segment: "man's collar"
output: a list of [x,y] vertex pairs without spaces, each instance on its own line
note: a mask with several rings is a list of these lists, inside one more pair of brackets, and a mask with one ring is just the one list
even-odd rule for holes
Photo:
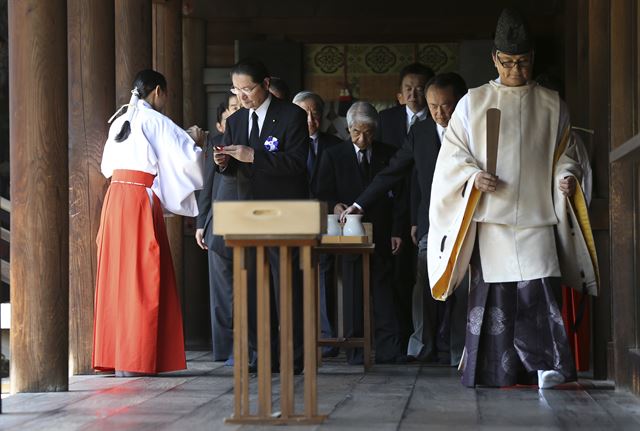
[[416,113],[413,112],[408,106],[409,105],[405,105],[405,107],[406,113],[408,118],[411,119],[414,114],[417,115],[420,120],[422,120],[426,117],[427,109],[426,107],[424,108],[420,111]]
[[268,97],[265,100],[257,109],[250,109],[249,115],[251,116],[254,111],[256,112],[259,118],[264,118],[269,107],[272,99],[272,95],[269,93]]

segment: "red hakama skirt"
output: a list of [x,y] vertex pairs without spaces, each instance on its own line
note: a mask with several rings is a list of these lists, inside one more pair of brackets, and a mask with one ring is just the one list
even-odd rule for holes
[[104,200],[97,240],[98,253],[94,316],[93,367],[98,370],[117,370],[152,374],[186,368],[181,310],[176,286],[174,269],[160,201],[154,193],[152,207],[146,188],[152,185],[155,176],[145,172],[128,170],[115,170]]

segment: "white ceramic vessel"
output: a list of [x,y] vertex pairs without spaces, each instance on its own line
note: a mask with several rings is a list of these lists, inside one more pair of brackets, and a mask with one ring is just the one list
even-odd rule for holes
[[342,234],[341,229],[339,222],[339,215],[335,214],[329,214],[328,216],[327,229],[327,235],[330,236],[339,236]]
[[362,221],[362,214],[351,214],[346,216],[346,222],[343,228],[343,236],[364,236],[366,235]]

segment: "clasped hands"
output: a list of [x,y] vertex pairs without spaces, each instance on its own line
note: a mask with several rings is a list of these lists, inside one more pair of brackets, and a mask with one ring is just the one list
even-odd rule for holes
[[[338,214],[341,223],[346,223],[346,216],[350,214],[361,214],[363,213],[362,209],[355,205],[348,206],[343,203],[337,203],[334,208],[334,214]],[[402,238],[398,237],[391,237],[391,250],[393,255],[397,255],[400,251],[402,244]]]
[[[475,176],[474,187],[482,192],[489,193],[495,192],[500,178],[485,171],[482,171]],[[576,188],[576,179],[572,176],[566,176],[559,182],[559,189],[564,196],[571,197],[574,195]]]

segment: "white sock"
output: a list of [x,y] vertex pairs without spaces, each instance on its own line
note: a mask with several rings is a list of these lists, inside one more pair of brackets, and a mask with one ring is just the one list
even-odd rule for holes
[[552,388],[560,384],[564,383],[565,379],[563,375],[559,372],[554,370],[538,370],[538,385],[540,389],[547,389]]

